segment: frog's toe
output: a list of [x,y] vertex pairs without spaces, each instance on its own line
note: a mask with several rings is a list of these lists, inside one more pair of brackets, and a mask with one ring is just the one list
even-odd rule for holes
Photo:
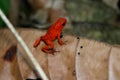
[[61,52],[56,50],[57,49],[52,49],[49,51],[51,52],[49,53],[54,55],[55,52]]

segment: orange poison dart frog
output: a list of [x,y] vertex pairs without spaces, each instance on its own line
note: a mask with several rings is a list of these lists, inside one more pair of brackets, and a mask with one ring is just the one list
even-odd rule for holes
[[54,46],[53,41],[57,39],[59,44],[62,45],[64,44],[61,39],[61,37],[60,39],[62,29],[63,29],[67,22],[66,18],[60,18],[62,17],[58,18],[58,19],[48,30],[44,36],[40,36],[36,41],[35,40],[34,47],[37,47],[39,45],[40,41],[44,41],[46,45],[46,46],[42,48],[42,51],[46,53],[49,53],[54,54],[54,52],[58,52],[54,49]]

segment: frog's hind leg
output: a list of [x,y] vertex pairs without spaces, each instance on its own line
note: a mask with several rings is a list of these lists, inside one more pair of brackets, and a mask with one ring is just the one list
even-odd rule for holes
[[33,46],[36,47],[39,45],[41,40],[43,40],[43,37],[45,36],[42,36],[38,38],[35,42]]
[[58,52],[54,49],[54,43],[53,45],[52,41],[46,41],[45,43],[48,45],[42,48],[42,50],[43,52],[53,54],[54,56],[54,52]]

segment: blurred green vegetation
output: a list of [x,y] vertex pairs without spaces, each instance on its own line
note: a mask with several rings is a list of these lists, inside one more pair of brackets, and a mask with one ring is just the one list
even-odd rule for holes
[[67,7],[66,5],[68,12],[68,16],[69,14],[70,18],[76,21],[89,21],[104,22],[109,22],[109,21],[113,16],[114,15],[116,14],[116,11],[114,10],[110,7],[109,7],[102,2],[102,0],[78,0],[72,1],[74,0],[68,0]]
[[[66,5],[66,9],[68,14],[67,14],[70,19],[70,20],[72,24],[72,29],[68,30],[65,30],[66,33],[71,34],[75,36],[80,36],[92,39],[99,41],[106,42],[110,44],[120,44],[120,21],[118,22],[116,21],[117,11],[113,9],[114,8],[108,6],[100,0],[67,0]],[[0,7],[7,16],[9,12],[10,0],[0,0]],[[22,2],[19,9],[20,11],[18,12],[24,12],[26,16],[29,16],[29,12],[30,13],[32,12],[30,8],[30,7],[23,3]],[[4,25],[0,17],[0,27]],[[29,19],[29,17],[26,18]],[[29,20],[24,20],[27,21]]]
[[[9,12],[10,3],[10,0],[0,0],[0,8],[7,16]],[[4,24],[4,23],[0,17],[0,26],[1,28]]]
[[[117,23],[115,19],[117,14],[117,12],[115,10],[108,6],[104,3],[103,4],[102,0],[74,0],[76,1],[71,0],[67,0],[68,2],[66,6],[66,8],[68,12],[68,14],[71,20],[73,28],[71,28],[73,29],[66,32],[68,33],[76,36],[80,36],[85,37],[99,41],[106,42],[110,44],[120,44],[120,25],[117,24],[115,23]],[[120,24],[120,20],[119,23]]]

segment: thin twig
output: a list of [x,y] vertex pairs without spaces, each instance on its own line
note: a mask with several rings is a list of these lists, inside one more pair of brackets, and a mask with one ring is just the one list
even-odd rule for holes
[[10,22],[4,14],[0,8],[0,15],[3,20],[11,31],[22,47],[24,49],[29,60],[27,60],[31,62],[30,66],[31,65],[35,70],[36,71],[37,71],[38,76],[39,76],[44,80],[49,80],[43,70],[39,64],[33,56],[31,52],[25,43],[19,35],[18,33]]

